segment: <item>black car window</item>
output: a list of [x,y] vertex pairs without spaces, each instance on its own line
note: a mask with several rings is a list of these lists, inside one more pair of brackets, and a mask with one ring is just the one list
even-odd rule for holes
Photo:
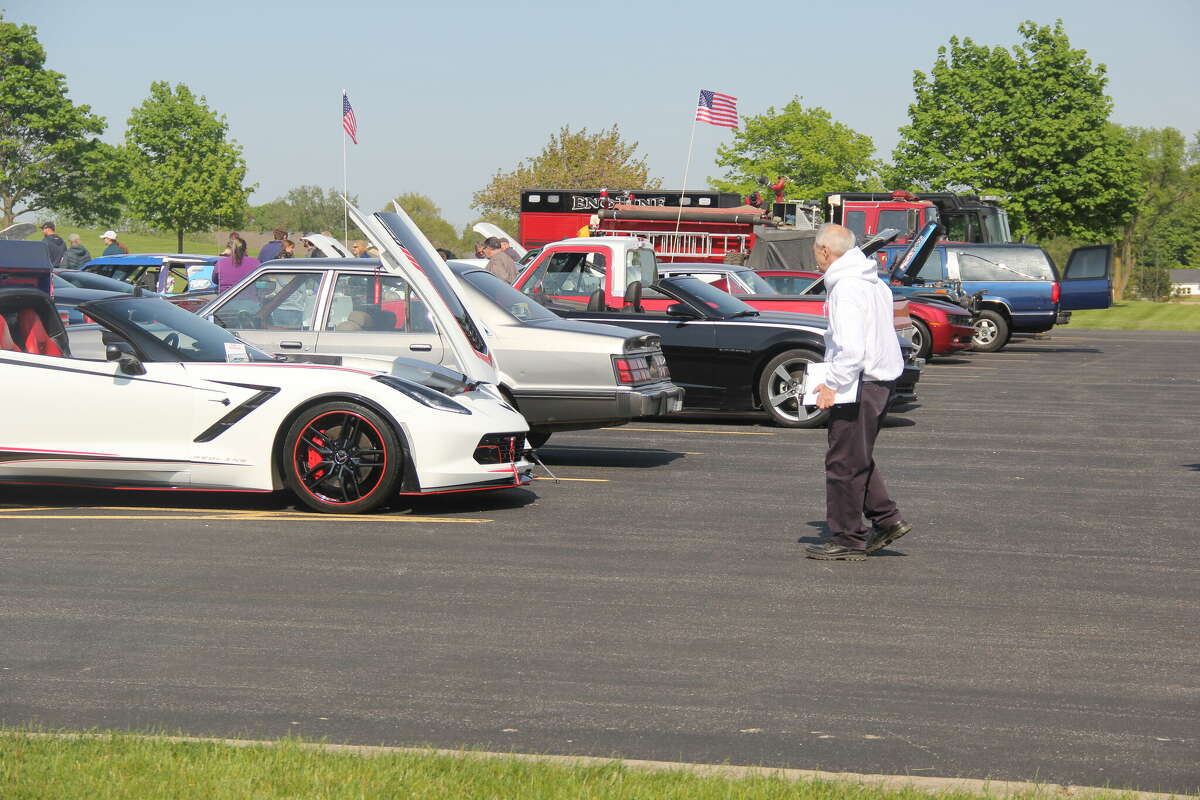
[[555,320],[559,317],[533,301],[530,297],[515,289],[505,281],[487,271],[474,270],[459,276],[472,287],[489,298],[494,303],[515,319],[523,321]]
[[856,242],[862,241],[865,234],[865,211],[847,211],[844,216],[844,220],[845,226],[855,234]]
[[757,315],[757,311],[743,301],[696,278],[688,276],[661,279],[659,285],[700,308],[704,308],[710,316],[729,317],[736,315]]

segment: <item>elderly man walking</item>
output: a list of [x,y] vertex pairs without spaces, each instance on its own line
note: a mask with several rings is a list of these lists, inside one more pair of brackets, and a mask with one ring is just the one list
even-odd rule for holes
[[482,252],[484,257],[488,259],[485,269],[510,284],[517,279],[518,273],[515,261],[502,248],[500,239],[496,237],[489,237],[482,242]]
[[[831,409],[828,427],[828,447],[825,461],[827,521],[831,536],[827,541],[806,547],[807,557],[824,560],[859,561],[911,531],[911,525],[903,520],[895,502],[890,499],[881,473],[874,460],[873,451],[881,423],[895,391],[895,383],[903,369],[903,359],[893,325],[893,293],[878,276],[876,262],[857,249],[853,232],[841,225],[822,225],[814,242],[815,259],[825,278],[829,324],[826,336],[826,360],[830,365],[824,382],[817,390],[817,407]],[[859,381],[858,401],[835,404],[835,395]],[[873,525],[869,531],[863,523],[864,513]]]

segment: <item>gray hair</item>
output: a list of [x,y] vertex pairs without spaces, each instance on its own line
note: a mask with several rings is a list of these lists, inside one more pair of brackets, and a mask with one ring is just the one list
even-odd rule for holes
[[827,246],[833,254],[840,256],[856,246],[856,238],[854,232],[843,226],[832,223],[826,223],[819,228],[815,239],[816,245]]
[[73,233],[68,236],[68,242],[72,244],[79,244],[81,241],[81,236],[77,233]]

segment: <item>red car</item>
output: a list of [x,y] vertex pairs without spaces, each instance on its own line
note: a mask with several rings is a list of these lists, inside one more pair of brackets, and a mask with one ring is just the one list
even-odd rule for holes
[[[973,334],[972,318],[970,312],[956,304],[923,298],[919,299],[909,298],[909,312],[916,330],[913,343],[919,357],[927,359],[934,355],[945,355],[967,349],[971,346]],[[800,296],[824,299],[825,295],[823,276],[819,273],[784,270],[759,270],[755,273],[776,291],[800,294]]]

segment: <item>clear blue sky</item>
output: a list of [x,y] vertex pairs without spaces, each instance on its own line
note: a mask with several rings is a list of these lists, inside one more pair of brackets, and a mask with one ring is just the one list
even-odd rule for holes
[[[372,210],[403,191],[429,194],[456,226],[472,219],[471,195],[495,173],[537,153],[562,124],[594,130],[617,123],[626,139],[638,142],[654,174],[672,188],[681,184],[696,93],[703,87],[736,95],[742,114],[758,114],[799,94],[804,104],[822,106],[836,119],[873,138],[880,156],[889,157],[912,99],[912,70],[927,70],[951,35],[968,36],[980,43],[1010,46],[1018,40],[1017,25],[1027,18],[1047,25],[1061,16],[1073,44],[1107,67],[1117,123],[1180,129],[1190,138],[1200,127],[1195,50],[1200,18],[1197,0],[1149,0],[1135,5],[1086,1],[973,3],[849,3],[611,2],[361,2],[126,2],[84,3],[61,0],[7,0],[5,19],[37,26],[50,67],[66,74],[71,97],[107,118],[109,141],[121,140],[130,110],[146,97],[151,80],[184,82],[228,118],[232,136],[244,147],[256,203],[270,201],[297,184],[342,185],[340,90],[347,87],[359,121],[360,144],[349,148],[350,189]],[[689,186],[700,188],[715,170],[714,148],[731,135],[725,128],[698,127]]]

